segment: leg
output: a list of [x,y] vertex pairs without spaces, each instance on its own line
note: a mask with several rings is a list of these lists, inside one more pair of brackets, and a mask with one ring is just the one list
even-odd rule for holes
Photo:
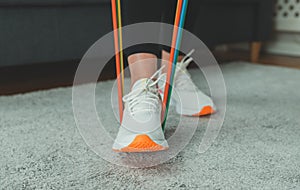
[[[173,94],[172,99],[174,104],[176,108],[177,113],[184,115],[195,116],[200,116],[209,115],[215,112],[216,108],[213,102],[210,97],[201,92],[198,88],[193,82],[186,68],[192,60],[190,56],[192,52],[185,56],[179,56],[177,60],[179,62],[175,71],[175,75],[173,87],[175,89],[176,93]],[[188,6],[189,6],[188,13],[186,16],[185,29],[193,33],[197,33],[196,28],[198,14],[199,0],[190,0]],[[166,47],[163,47],[162,54],[162,65],[165,65],[164,72],[167,72],[169,63],[170,55],[170,48]],[[166,86],[162,85],[161,84],[160,88],[162,92]],[[189,44],[187,40],[184,42],[184,35],[182,43]],[[198,47],[191,47],[191,49],[196,48]],[[169,41],[170,38],[167,36]]]
[[[197,16],[199,4],[198,6],[198,0],[189,0],[188,7],[188,11],[186,15],[185,24],[184,29],[189,31],[192,32],[194,28],[195,23],[195,19]],[[176,11],[176,7],[177,1],[175,0],[170,0],[169,5],[164,7],[168,10],[164,10],[164,18],[163,22],[171,24],[174,24],[174,18]],[[163,70],[163,72],[167,72],[170,58],[170,52],[171,48],[163,46],[162,49],[161,55],[162,55],[161,59],[163,60],[162,65],[163,66],[165,66]],[[184,57],[185,56],[181,53],[180,53],[177,59],[179,63]],[[170,42],[171,44],[172,37],[170,36],[166,37]],[[184,36],[182,38],[184,41]]]
[[143,78],[149,78],[156,72],[157,68],[157,59],[156,55],[149,53],[137,53],[129,56],[128,59],[129,66],[131,77],[131,88],[135,82]]
[[251,62],[254,63],[258,62],[260,52],[262,44],[262,42],[251,42]]
[[168,144],[165,139],[161,124],[161,113],[162,107],[157,85],[157,81],[154,80],[158,74],[156,70],[157,64],[157,57],[155,54],[147,53],[133,53],[128,57],[129,67],[131,75],[131,92],[123,97],[124,105],[124,116],[117,136],[113,145],[113,150],[117,152],[147,152],[160,151],[168,149]]
[[[167,73],[169,64],[168,63],[170,59],[170,52],[163,50],[162,51],[162,59],[161,57],[162,61],[161,66],[164,66],[163,71],[162,69],[163,73]],[[178,57],[178,62],[180,62],[183,58],[183,56],[181,55],[179,56]]]
[[[147,152],[160,151],[168,149],[168,144],[164,137],[164,134],[161,125],[161,111],[162,107],[157,85],[157,78],[158,72],[156,71],[157,67],[157,58],[159,54],[159,46],[156,44],[139,44],[123,50],[125,55],[126,55],[128,62],[131,75],[131,91],[123,97],[124,107],[124,114],[118,134],[113,145],[113,150],[119,152]],[[158,0],[145,1],[139,0],[124,0],[122,4],[124,5],[123,9],[124,21],[125,25],[143,22],[159,22],[161,18],[161,11],[159,11],[159,7],[161,7],[162,1]],[[122,37],[131,40],[126,38],[126,34]]]
[[[156,72],[157,66],[157,58],[159,55],[159,45],[155,44],[140,44],[128,48],[124,50],[124,54],[126,55],[128,62],[131,75],[131,86],[140,79],[145,78],[149,78]],[[159,0],[153,0],[149,1],[141,0],[124,0],[122,4],[123,4],[122,10],[123,14],[123,20],[124,26],[132,24],[140,23],[145,22],[160,22],[162,17],[163,3]],[[124,34],[123,38],[130,39]]]

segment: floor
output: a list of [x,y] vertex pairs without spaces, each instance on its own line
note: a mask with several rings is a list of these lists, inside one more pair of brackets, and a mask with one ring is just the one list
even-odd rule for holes
[[[60,87],[72,86],[75,74],[80,61],[81,60],[72,60],[68,61],[50,63],[30,64],[18,66],[4,67],[0,68],[0,95],[10,95],[14,94],[30,92],[40,90],[50,89]],[[98,80],[106,80],[115,78],[114,68],[113,67],[114,63],[106,64],[106,65],[103,71],[109,71],[107,72],[102,72]]]
[[[259,59],[257,63],[259,64],[270,65],[293,68],[300,69],[300,57],[296,57],[281,55],[270,54],[262,52],[261,53]],[[240,50],[234,50],[220,51],[221,50],[213,52],[216,58],[219,62],[230,61],[238,60],[245,61],[250,61],[250,54],[248,51]]]
[[[197,152],[198,147],[206,128],[209,117],[202,118],[190,143],[175,157],[163,164],[149,168],[135,169],[114,165],[97,156],[86,144],[76,128],[72,107],[72,88],[61,88],[11,96],[0,96],[0,153],[0,189],[300,189],[300,121],[299,116],[300,82],[300,70],[278,67],[260,65],[243,62],[234,62],[221,65],[227,89],[227,111],[223,127],[216,141],[209,150],[201,154]],[[96,91],[97,95],[96,106],[99,112],[99,117],[103,122],[108,133],[113,137],[118,129],[118,125],[113,116],[109,99],[113,81],[107,81],[98,83]],[[199,70],[191,70],[194,81],[204,92],[208,89]],[[96,134],[100,144],[104,134]],[[122,159],[126,160],[129,155],[123,155]],[[112,145],[103,144],[108,148]],[[178,118],[176,114],[171,118]]]

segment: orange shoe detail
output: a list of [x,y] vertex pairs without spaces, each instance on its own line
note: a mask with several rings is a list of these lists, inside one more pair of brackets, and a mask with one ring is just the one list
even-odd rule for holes
[[167,148],[168,147],[164,147],[156,143],[147,135],[140,135],[136,136],[132,143],[126,147],[123,148],[119,151],[117,152],[152,152],[166,150]]
[[192,115],[195,116],[204,116],[212,114],[215,112],[211,106],[207,106],[203,107],[203,108],[199,113]]

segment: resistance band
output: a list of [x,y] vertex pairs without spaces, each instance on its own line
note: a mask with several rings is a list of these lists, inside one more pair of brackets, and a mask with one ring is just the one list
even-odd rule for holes
[[121,72],[122,82],[122,96],[124,93],[124,67],[123,50],[123,46],[122,31],[122,27],[121,6],[120,0],[117,0],[117,6],[118,22],[118,29],[119,39],[120,55]]
[[122,121],[123,115],[123,102],[122,100],[124,88],[124,71],[123,73],[124,65],[123,59],[122,42],[122,36],[121,29],[122,25],[121,24],[121,11],[120,0],[111,0],[112,16],[114,35],[114,44],[115,50],[116,70],[117,79],[118,93],[118,100],[119,108],[120,122]]
[[[163,113],[164,119],[162,127],[165,128],[166,121],[169,108],[170,100],[172,92],[172,85],[173,83],[177,60],[178,57],[182,34],[182,29],[184,25],[184,22],[187,9],[188,0],[178,0],[177,5],[174,26],[172,40],[172,46],[170,54],[169,66],[167,74],[167,77],[164,94],[164,98],[163,105],[164,108]],[[123,103],[122,99],[124,91],[124,71],[123,73],[124,65],[123,55],[122,38],[122,34],[121,9],[121,5],[120,0],[111,0],[112,12],[112,17],[114,33],[115,58],[116,60],[116,69],[118,89],[118,98],[119,108],[120,122],[122,121],[123,113]]]
[[184,26],[185,18],[187,10],[188,0],[178,0],[177,5],[175,19],[173,33],[172,41],[172,45],[170,55],[169,65],[167,75],[166,83],[164,91],[164,96],[163,105],[164,110],[163,111],[163,118],[164,118],[162,126],[162,127],[164,131],[166,123],[169,107],[170,101],[172,93],[172,86],[173,84],[176,67],[177,61],[178,58],[182,35],[182,29]]

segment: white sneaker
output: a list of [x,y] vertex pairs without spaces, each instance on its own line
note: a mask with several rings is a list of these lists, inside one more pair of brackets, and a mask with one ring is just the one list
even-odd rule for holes
[[[178,62],[176,67],[174,79],[174,85],[171,100],[171,104],[174,105],[177,113],[182,115],[193,116],[203,116],[212,114],[216,112],[216,108],[211,98],[206,95],[198,89],[198,87],[194,84],[188,71],[187,67],[194,59],[190,57],[194,50],[193,50],[183,58],[181,62]],[[165,85],[166,77],[165,75],[159,84],[159,91],[163,98]]]
[[123,99],[125,106],[122,123],[119,130],[118,134],[113,145],[113,150],[117,152],[149,152],[160,151],[168,149],[168,144],[165,139],[161,124],[161,118],[162,102],[158,90],[157,84],[162,76],[155,81],[152,79],[159,74],[160,70],[159,70],[149,79],[142,79],[137,81],[132,88],[132,90],[130,93],[123,97]]

